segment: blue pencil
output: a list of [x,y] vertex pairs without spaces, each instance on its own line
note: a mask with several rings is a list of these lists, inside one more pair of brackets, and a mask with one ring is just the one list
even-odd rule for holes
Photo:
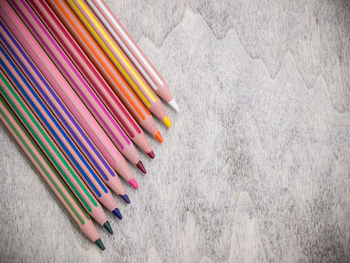
[[[33,89],[14,62],[7,54],[4,49],[0,47],[0,50],[3,56],[7,61],[7,64],[11,65],[12,69],[8,68],[2,60],[1,65],[9,78],[14,82],[16,87],[36,114],[41,122],[48,130],[52,137],[71,162],[98,200],[109,210],[119,218],[121,218],[120,212],[118,209],[111,193],[97,175],[92,167],[85,159],[64,130],[56,120],[44,103]],[[11,47],[3,34],[3,30],[1,30],[0,37],[3,43],[15,59],[14,60],[21,65],[21,69],[25,72],[26,76],[30,79],[34,86],[38,87],[39,84],[20,58],[15,51]],[[25,85],[21,86],[18,81],[18,80],[22,81]],[[0,21],[1,29],[5,26]]]

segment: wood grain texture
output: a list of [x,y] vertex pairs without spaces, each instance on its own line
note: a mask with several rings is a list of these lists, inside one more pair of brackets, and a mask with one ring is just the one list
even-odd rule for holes
[[[166,141],[162,146],[151,140],[156,156],[155,160],[143,159],[149,174],[143,176],[133,169],[141,188],[136,192],[125,184],[132,203],[126,207],[118,199],[124,219],[118,223],[108,214],[115,233],[111,238],[102,229],[98,229],[107,249],[102,253],[87,241],[68,220],[47,189],[2,126],[0,130],[1,210],[0,221],[0,248],[1,262],[271,262],[347,262],[350,258],[350,115],[349,66],[350,34],[349,5],[344,1],[240,1],[168,1],[152,5],[153,1],[130,1],[122,0],[108,3],[166,80],[181,108],[181,113],[177,114],[166,107],[174,126],[168,130],[159,124]],[[46,220],[40,222],[37,214]]]

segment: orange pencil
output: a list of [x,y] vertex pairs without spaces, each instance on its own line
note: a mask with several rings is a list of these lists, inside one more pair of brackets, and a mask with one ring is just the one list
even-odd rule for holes
[[65,1],[55,0],[49,0],[48,2],[53,10],[60,19],[94,64],[128,109],[141,126],[148,132],[155,137],[158,141],[163,142],[163,139],[150,113],[141,102],[111,62],[74,13]]

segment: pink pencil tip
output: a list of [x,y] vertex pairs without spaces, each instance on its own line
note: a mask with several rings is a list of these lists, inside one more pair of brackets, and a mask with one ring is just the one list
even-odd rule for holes
[[132,185],[134,189],[138,189],[138,185],[135,179],[136,178],[133,178],[131,179],[127,182],[130,182],[128,183]]
[[140,160],[136,165],[139,169],[140,171],[141,169],[142,173],[146,174],[147,172],[143,165],[142,161]]
[[146,154],[152,159],[154,159],[155,155],[153,151],[152,150]]

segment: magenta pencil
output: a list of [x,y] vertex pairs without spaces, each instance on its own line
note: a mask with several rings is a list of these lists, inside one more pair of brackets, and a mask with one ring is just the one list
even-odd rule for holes
[[103,0],[86,0],[86,1],[95,14],[104,25],[109,32],[113,38],[119,45],[123,50],[130,60],[142,75],[156,93],[164,100],[174,109],[179,112],[179,108],[168,87],[165,81],[142,51],[125,29],[118,19],[116,17]]
[[37,1],[33,1],[30,3],[51,33],[60,44],[67,54],[86,78],[90,85],[103,101],[130,139],[152,158],[154,158],[154,154],[141,128],[126,109],[119,99],[103,78],[100,73],[95,67],[87,56],[69,33],[60,20],[56,16],[45,1],[41,0]]
[[127,81],[143,103],[156,117],[169,127],[171,126],[170,120],[165,111],[162,103],[157,95],[153,91],[137,70],[129,60],[128,58],[113,39],[103,25],[94,14],[84,0],[67,0],[68,3],[101,47],[119,71]]
[[17,61],[21,63],[22,69],[27,69],[26,75],[30,77],[31,82],[34,84],[33,87],[37,94],[40,94],[47,108],[51,109],[52,114],[57,116],[58,120],[70,136],[73,141],[77,144],[86,157],[97,170],[99,176],[108,186],[111,190],[118,194],[125,202],[129,203],[130,201],[119,179],[119,178],[84,131],[80,126],[64,104],[62,102],[38,69],[37,69],[21,46],[11,34],[4,24],[2,24],[0,29],[2,42],[10,52]]
[[39,45],[30,32],[14,12],[10,6],[3,4],[3,7],[0,12],[8,27],[21,44],[41,72],[55,90],[65,104],[75,116],[80,124],[89,135],[89,136],[95,143],[111,166],[127,181],[137,190],[138,186],[125,160],[107,136],[79,98],[75,93],[62,75]]
[[[13,112],[9,109],[2,97],[0,95],[0,119],[21,148],[25,154],[35,167],[56,197],[84,235],[92,242],[93,242],[103,250],[104,250],[104,246],[91,220],[91,219],[80,205],[75,197],[70,192],[70,191],[52,166],[42,153],[36,144],[15,116]],[[0,83],[1,87],[4,84],[3,79],[1,79]]]
[[78,70],[60,46],[47,30],[41,21],[29,6],[24,0],[11,1],[14,9],[24,22],[33,35],[59,69],[79,97],[94,116],[109,137],[117,148],[130,162],[134,164],[144,173],[147,173],[133,144],[103,104]]

